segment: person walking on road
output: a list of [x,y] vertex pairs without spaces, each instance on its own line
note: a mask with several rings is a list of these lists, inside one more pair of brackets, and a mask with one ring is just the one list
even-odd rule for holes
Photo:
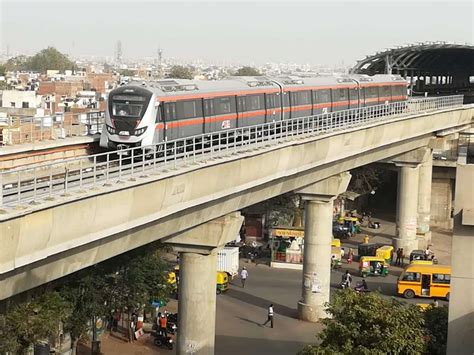
[[245,287],[245,283],[248,276],[248,272],[246,268],[244,266],[240,274],[240,275],[242,286],[243,289]]
[[399,247],[396,252],[396,259],[395,263],[396,267],[398,265],[400,265],[401,253],[401,252]]
[[347,263],[350,264],[351,264],[353,259],[354,253],[352,249],[353,248],[349,248],[349,250],[347,258]]
[[274,314],[273,309],[273,304],[270,304],[269,308],[268,306],[268,317],[264,324],[262,325],[265,326],[270,322],[271,328],[275,327],[274,326],[273,317]]
[[405,254],[403,248],[401,248],[400,251],[400,257],[401,267],[404,267],[404,262]]

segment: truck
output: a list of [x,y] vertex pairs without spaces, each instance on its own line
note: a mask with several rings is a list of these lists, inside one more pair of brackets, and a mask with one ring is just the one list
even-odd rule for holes
[[226,272],[232,279],[238,274],[239,266],[239,247],[225,247],[217,253],[217,271]]

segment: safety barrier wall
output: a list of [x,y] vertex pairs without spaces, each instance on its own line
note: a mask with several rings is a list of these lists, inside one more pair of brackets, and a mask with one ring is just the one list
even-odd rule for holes
[[50,198],[56,195],[64,195],[73,190],[87,190],[138,176],[148,175],[173,168],[185,166],[226,154],[240,152],[254,147],[291,139],[296,136],[311,134],[322,135],[357,127],[362,128],[378,122],[387,121],[413,115],[451,108],[463,107],[463,95],[414,99],[406,101],[366,107],[266,123],[259,125],[231,129],[215,133],[204,134],[160,143],[156,145],[132,148],[69,159],[59,162],[12,170],[0,173],[0,206],[11,207],[27,203],[38,203],[40,199]]

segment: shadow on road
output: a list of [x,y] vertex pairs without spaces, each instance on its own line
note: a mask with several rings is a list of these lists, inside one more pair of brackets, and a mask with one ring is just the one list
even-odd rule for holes
[[[218,335],[216,335],[216,345],[215,354],[237,354],[239,355],[244,354],[248,355],[257,354],[270,354],[274,355],[287,354],[295,354],[303,349],[308,343],[293,341],[277,340],[271,341],[266,338],[249,338]],[[308,339],[309,343],[316,343],[316,338],[312,339]]]
[[297,310],[288,307],[271,301],[273,300],[266,299],[252,295],[246,293],[235,289],[230,289],[226,292],[226,296],[245,302],[264,309],[267,309],[272,302],[274,306],[274,312],[280,315],[292,318],[297,318]]

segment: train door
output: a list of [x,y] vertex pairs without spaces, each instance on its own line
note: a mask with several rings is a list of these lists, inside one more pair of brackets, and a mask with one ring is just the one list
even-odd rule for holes
[[291,116],[290,97],[290,96],[289,92],[283,92],[282,95],[283,95],[281,99],[282,99],[282,109],[283,109],[282,113],[283,115],[283,119],[289,119]]
[[242,127],[246,126],[245,117],[246,119],[246,111],[245,96],[237,96],[237,127]]
[[265,122],[273,122],[277,120],[279,120],[279,114],[277,111],[277,107],[279,107],[279,104],[277,104],[277,94],[265,94],[265,109],[266,115]]
[[213,103],[213,99],[204,99],[204,133],[210,133],[214,131],[214,125],[213,120],[214,112]]

